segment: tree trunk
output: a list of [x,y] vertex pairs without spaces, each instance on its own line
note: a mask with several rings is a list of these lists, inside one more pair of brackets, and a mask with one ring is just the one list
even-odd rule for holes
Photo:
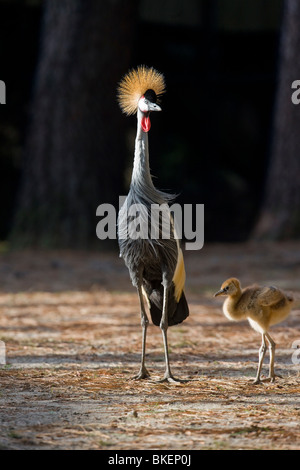
[[86,246],[96,240],[96,208],[102,202],[116,204],[122,189],[123,173],[125,157],[124,144],[124,123],[116,99],[117,84],[128,67],[136,15],[136,0],[49,0],[45,2],[40,57],[36,77],[27,142],[25,146],[23,180],[17,208],[12,240],[19,245],[59,246]]
[[300,135],[299,126],[300,118],[300,105],[293,104],[291,97],[294,90],[291,87],[293,82],[300,78],[300,2],[296,0],[286,0],[285,4],[281,36],[278,89],[274,112],[273,135],[271,154],[265,189],[265,195],[260,216],[252,238],[278,240],[300,237]]

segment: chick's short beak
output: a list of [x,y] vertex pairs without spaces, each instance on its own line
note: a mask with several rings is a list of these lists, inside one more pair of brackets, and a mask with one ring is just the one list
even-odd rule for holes
[[214,294],[214,298],[215,297],[222,295],[224,293],[224,289],[222,289],[218,291]]

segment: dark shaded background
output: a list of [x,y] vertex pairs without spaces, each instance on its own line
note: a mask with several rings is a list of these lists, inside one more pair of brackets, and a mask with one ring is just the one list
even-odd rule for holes
[[[278,66],[279,41],[283,7],[283,0],[261,1],[215,0],[167,1],[141,0],[137,3],[137,13],[128,63],[122,73],[126,73],[128,68],[143,63],[155,67],[164,73],[168,89],[162,103],[163,113],[153,118],[150,140],[150,163],[157,187],[179,193],[180,203],[205,203],[205,241],[239,241],[247,239],[251,234],[260,210],[270,155],[270,146]],[[7,105],[1,106],[0,137],[0,240],[8,240],[15,224],[15,216],[18,211],[24,152],[42,33],[43,1],[8,1],[0,0],[0,78],[7,83]],[[116,138],[120,139],[120,132],[124,133],[124,167],[113,167],[116,173],[121,172],[123,187],[115,191],[125,194],[128,187],[132,162],[133,142],[136,124],[135,118],[120,117]],[[95,210],[98,204],[108,201],[99,184],[98,198],[90,215],[92,225],[96,228]],[[120,43],[119,48],[112,61],[118,61],[125,45]],[[113,93],[117,86],[117,79],[110,82]],[[113,99],[111,107],[119,107]],[[96,238],[95,231],[89,238]],[[100,89],[102,77],[98,77]],[[35,236],[34,243],[40,244]]]

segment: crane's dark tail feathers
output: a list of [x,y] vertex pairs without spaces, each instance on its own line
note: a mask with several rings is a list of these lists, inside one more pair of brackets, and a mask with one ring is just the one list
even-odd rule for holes
[[[168,326],[172,326],[180,323],[184,321],[189,315],[189,310],[184,291],[182,293],[179,302],[176,301],[175,296],[175,287],[173,283],[169,290],[167,311],[168,313]],[[161,321],[162,316],[163,302],[163,292],[164,288],[160,282],[155,286],[144,286],[149,302],[149,306],[151,318],[154,325],[159,326]]]

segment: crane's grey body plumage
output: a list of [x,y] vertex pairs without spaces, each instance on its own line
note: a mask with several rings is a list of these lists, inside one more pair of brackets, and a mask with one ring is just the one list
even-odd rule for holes
[[[189,315],[189,311],[183,288],[178,289],[174,276],[180,263],[181,269],[181,278],[185,277],[182,253],[174,229],[174,223],[169,210],[169,226],[170,234],[169,238],[159,237],[152,237],[150,225],[152,205],[164,205],[168,207],[168,203],[174,199],[174,195],[160,191],[154,187],[149,169],[148,131],[143,131],[142,120],[149,117],[149,112],[145,113],[137,107],[137,133],[135,143],[135,152],[131,183],[128,195],[119,213],[118,222],[118,239],[120,250],[120,254],[129,270],[132,283],[137,289],[139,297],[141,310],[141,322],[143,330],[143,340],[141,368],[139,374],[134,378],[141,379],[149,376],[144,364],[145,360],[145,345],[148,322],[144,301],[146,299],[153,323],[161,328],[163,334],[166,362],[166,372],[163,380],[175,380],[171,373],[169,363],[167,341],[167,327],[180,323]],[[137,238],[128,236],[127,230],[132,217],[128,212],[128,208],[138,205],[141,209],[141,217],[145,221],[147,229],[147,237]],[[160,110],[160,108],[151,102],[152,110]],[[161,220],[157,231],[161,234],[162,230]]]
[[[151,238],[150,226],[147,238],[132,239],[120,233],[118,238],[120,250],[120,254],[129,270],[132,283],[136,288],[141,281],[149,300],[151,307],[150,312],[154,324],[159,326],[161,318],[163,302],[163,276],[173,291],[172,280],[177,265],[179,243],[174,232],[174,224],[170,222],[170,239],[155,238]],[[119,213],[118,227],[127,227],[131,216],[128,216],[128,208],[134,205],[142,206],[145,211],[144,215],[149,223],[151,216],[151,208],[153,204],[167,204],[174,199],[174,195],[160,191],[154,187],[151,176],[149,167],[148,134],[139,132],[139,125],[136,139],[134,164],[131,183],[128,195]],[[174,300],[174,295],[169,295],[168,322],[169,327],[183,321],[188,316],[188,312],[184,294],[180,307],[184,305],[183,315],[174,315],[178,306]]]

